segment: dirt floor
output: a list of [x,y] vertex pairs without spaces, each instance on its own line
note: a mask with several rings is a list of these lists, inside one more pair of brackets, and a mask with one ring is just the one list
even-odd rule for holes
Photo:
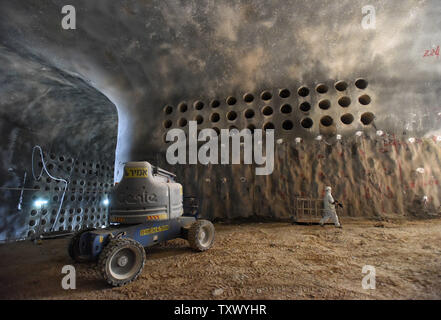
[[[344,220],[344,229],[336,229],[330,225],[323,228],[316,225],[292,225],[288,223],[253,223],[234,225],[216,224],[216,243],[212,249],[203,253],[191,252],[185,240],[174,240],[147,250],[148,260],[141,276],[137,281],[121,288],[110,288],[93,269],[93,264],[74,264],[67,254],[66,247],[69,239],[45,240],[39,246],[28,241],[0,246],[0,298],[5,299],[441,299],[441,219],[421,221],[388,221]],[[62,267],[67,264],[73,264],[77,274],[77,289],[66,291],[61,288]],[[364,290],[361,284],[363,276],[362,269],[365,264],[376,267],[376,290]]]

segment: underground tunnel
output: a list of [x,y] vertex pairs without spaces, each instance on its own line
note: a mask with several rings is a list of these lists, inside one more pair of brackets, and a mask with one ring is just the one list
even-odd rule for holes
[[[26,244],[50,243],[50,251],[78,234],[100,234],[133,218],[127,212],[156,220],[185,221],[170,214],[174,205],[197,212],[196,218],[215,224],[225,256],[231,239],[237,253],[243,251],[234,235],[238,234],[261,250],[259,236],[278,248],[276,233],[285,234],[285,227],[302,228],[283,237],[295,241],[317,237],[313,242],[323,241],[317,224],[322,217],[325,188],[331,185],[334,198],[344,205],[336,210],[341,221],[360,237],[345,235],[347,244],[369,239],[362,235],[364,227],[373,229],[372,243],[399,236],[384,234],[395,228],[414,228],[439,242],[430,220],[439,226],[441,210],[441,128],[439,40],[441,26],[439,1],[377,1],[347,0],[336,2],[298,0],[190,1],[95,1],[75,0],[65,4],[62,0],[24,1],[0,0],[0,160],[0,254],[6,258],[12,248],[33,252]],[[222,278],[203,294],[191,293],[194,299],[230,298],[234,299],[311,298],[307,293],[299,294],[298,284],[283,288],[283,277],[275,279],[280,287],[255,294],[236,289],[242,285],[253,291],[257,285],[246,277],[259,278],[260,257],[244,255],[243,259],[257,264],[229,284]],[[183,205],[168,200],[165,211],[149,209],[133,202],[155,203],[157,196],[138,184],[136,176],[169,185],[166,197],[182,197]],[[51,286],[40,297],[36,291],[27,295],[11,280],[3,280],[13,293],[0,293],[1,298],[69,298],[68,292],[54,293]],[[317,298],[401,298],[391,290],[370,295],[361,289],[342,291],[338,295],[313,293]],[[238,136],[239,163],[233,163],[234,146],[227,161],[221,160],[225,144],[221,137],[227,130],[232,142]],[[168,152],[182,141],[172,132],[182,132],[185,162],[169,163]],[[173,232],[173,223],[141,229],[139,235]],[[184,295],[153,292],[147,298],[134,293],[134,298],[183,299]],[[440,298],[424,289],[404,291],[405,297]],[[152,265],[159,266],[173,258],[154,248]],[[99,289],[92,285],[73,296],[99,298]],[[182,256],[179,239],[160,244]],[[201,164],[200,155],[207,141],[213,142],[204,157],[216,160]],[[246,161],[248,150],[253,161],[259,147],[265,155],[260,163]],[[122,194],[133,200],[120,207],[116,203]],[[113,291],[104,298],[117,298],[127,292]],[[153,282],[144,268],[140,282]],[[268,174],[255,174],[266,165],[273,166]],[[214,242],[214,247],[203,254],[215,254],[220,245]],[[251,134],[254,144],[248,149],[246,134]],[[191,163],[191,150],[199,152]],[[195,149],[189,143],[196,136]],[[256,143],[259,132],[264,140]]]

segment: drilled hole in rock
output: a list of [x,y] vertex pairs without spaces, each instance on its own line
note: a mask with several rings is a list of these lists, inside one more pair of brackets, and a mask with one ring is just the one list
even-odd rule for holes
[[181,103],[178,108],[180,112],[184,113],[185,112],[188,110],[188,107],[186,103]]
[[264,124],[263,129],[264,131],[272,129],[275,129],[275,127],[273,123],[269,122],[268,122]]
[[373,113],[368,112],[363,114],[362,114],[361,118],[361,122],[365,125],[368,125],[372,123],[375,117]]
[[304,102],[300,104],[300,107],[299,107],[302,112],[309,112],[311,108],[311,107],[310,103],[306,102]]
[[291,113],[292,112],[292,108],[290,104],[285,104],[280,108],[282,109],[280,109],[282,113],[287,114]]
[[344,81],[339,81],[335,83],[335,89],[338,91],[344,91],[348,88],[348,84]]
[[359,104],[366,105],[370,104],[371,100],[370,96],[367,95],[363,95],[359,97],[359,101],[361,103]]
[[332,125],[333,124],[333,120],[332,117],[328,116],[323,116],[325,117],[322,117],[320,121],[321,125],[326,126],[324,127],[328,127]]
[[204,106],[204,103],[201,101],[196,101],[194,104],[194,108],[197,110],[202,110]]
[[281,89],[279,92],[279,96],[282,98],[286,98],[290,97],[291,93],[288,89]]
[[368,84],[368,82],[364,79],[357,79],[355,83],[355,86],[360,89],[362,89],[362,90],[367,88]]
[[237,103],[237,99],[234,97],[228,97],[226,101],[228,105],[230,105],[231,106],[236,104]]
[[172,126],[172,122],[171,120],[168,120],[164,121],[163,125],[166,129],[171,127]]
[[227,118],[229,121],[233,121],[236,120],[237,116],[237,113],[235,111],[231,111],[227,113]]
[[351,100],[350,98],[345,96],[346,97],[342,97],[338,100],[338,104],[342,107],[347,107],[351,104]]
[[273,110],[270,106],[266,106],[262,109],[262,112],[265,116],[269,116],[273,114]]
[[298,95],[302,97],[307,97],[309,95],[310,91],[308,87],[304,86],[303,86],[298,89]]
[[282,124],[282,128],[285,130],[292,130],[293,128],[293,122],[290,120],[285,120]]
[[167,114],[171,114],[173,111],[173,107],[169,105],[168,105],[164,107],[164,113]]
[[271,99],[272,99],[272,94],[268,91],[264,91],[263,93],[262,91],[261,98],[262,100],[267,101]]
[[197,124],[202,124],[204,119],[203,118],[201,115],[197,115],[195,118],[195,121],[197,121]]
[[243,96],[243,99],[246,103],[250,103],[254,101],[254,97],[251,93],[247,93]]
[[304,128],[308,129],[312,127],[313,125],[313,120],[310,118],[304,118],[301,122],[301,126]]
[[325,100],[321,100],[319,103],[319,108],[325,110],[329,109],[331,105],[330,101],[326,99]]
[[220,101],[216,100],[212,100],[210,103],[211,108],[218,108],[220,105]]
[[213,113],[210,118],[211,122],[218,122],[220,119],[220,115],[217,113]]
[[348,113],[349,114],[345,114],[341,116],[341,120],[342,122],[343,123],[347,125],[351,124],[354,120],[354,119],[353,115]]
[[247,109],[244,114],[245,116],[245,118],[250,119],[254,117],[255,113],[253,109]]
[[178,123],[180,127],[185,127],[187,124],[187,119],[183,118],[179,119]]
[[320,94],[324,94],[328,92],[328,87],[324,84],[320,84],[316,87],[316,91]]

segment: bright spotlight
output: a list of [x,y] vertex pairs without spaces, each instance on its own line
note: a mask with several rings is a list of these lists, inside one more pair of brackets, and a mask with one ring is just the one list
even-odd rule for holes
[[103,205],[108,206],[109,204],[109,200],[108,199],[104,199],[103,201]]
[[44,205],[48,203],[48,201],[44,199],[38,199],[34,201],[34,206],[40,208],[44,206]]

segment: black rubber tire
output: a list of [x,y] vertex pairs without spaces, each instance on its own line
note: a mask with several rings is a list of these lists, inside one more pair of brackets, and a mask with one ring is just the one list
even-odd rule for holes
[[77,233],[71,238],[69,243],[68,246],[68,253],[71,258],[76,262],[81,263],[88,262],[89,258],[80,255],[79,247],[79,243],[81,235],[86,232],[94,230],[95,229],[86,229],[88,230],[83,230]]
[[[187,239],[189,243],[191,248],[195,250],[200,252],[205,251],[211,248],[214,242],[215,236],[215,230],[214,226],[210,221],[206,220],[196,220],[190,227],[188,231],[188,237]],[[201,239],[201,232],[204,232],[207,238]]]
[[[146,256],[144,247],[138,242],[132,239],[128,238],[111,239],[100,254],[98,260],[97,267],[103,277],[110,285],[115,286],[122,286],[127,284],[137,279],[137,277],[141,274],[146,260]],[[130,271],[131,274],[125,278],[116,278],[110,270],[112,261],[115,254],[121,250],[127,248],[132,251],[139,256],[140,262],[138,266],[133,266],[134,269]]]

